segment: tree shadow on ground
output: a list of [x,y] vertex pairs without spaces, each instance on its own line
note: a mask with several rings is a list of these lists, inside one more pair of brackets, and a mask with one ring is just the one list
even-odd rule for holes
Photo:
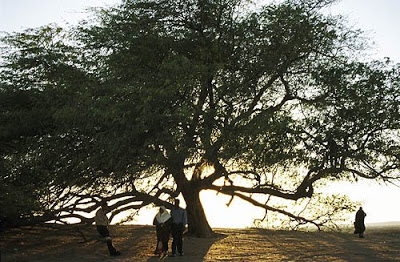
[[[168,256],[162,259],[157,254],[147,260],[148,262],[165,261],[186,261],[197,262],[204,261],[204,259],[215,242],[216,242],[228,236],[220,233],[215,233],[212,237],[208,238],[199,238],[188,236],[184,236],[183,242],[183,246],[184,256],[168,257]],[[169,250],[171,249],[172,239],[170,239],[169,244]],[[155,240],[154,243],[155,246]],[[154,251],[154,245],[153,248]]]
[[[400,233],[398,230],[390,233],[371,232],[365,239],[361,239],[351,233],[337,232],[310,232],[288,231],[278,231],[258,229],[246,229],[228,234],[228,237],[215,244],[212,248],[204,261],[247,261],[246,256],[251,258],[252,261],[400,261],[399,237]],[[224,256],[223,251],[227,252],[229,245],[233,246],[229,253],[228,260],[223,260]]]
[[[121,252],[121,256],[115,257],[110,257],[106,245],[100,238],[95,226],[83,226],[43,225],[41,226],[10,229],[1,236],[1,251],[2,261],[13,262],[29,261],[32,262],[61,262],[80,261],[84,262],[99,261],[159,261],[159,257],[153,254],[156,242],[155,228],[151,226],[110,226],[109,230],[115,247]],[[202,261],[215,241],[218,241],[226,236],[217,233],[214,237],[205,239],[195,238],[184,236],[184,247],[185,257],[167,257],[163,260],[194,261]],[[173,242],[171,238],[169,245]]]
[[[312,232],[278,231],[258,229],[216,229],[217,235],[212,238],[203,239],[187,237],[184,238],[184,249],[185,255],[181,257],[167,257],[165,261],[192,261],[196,262],[235,261],[376,261],[400,261],[400,229],[396,228],[389,231],[366,231],[366,239],[360,239],[351,232]],[[110,257],[105,243],[100,241],[95,226],[88,226],[80,228],[80,234],[74,226],[62,226],[58,228],[46,226],[12,229],[7,231],[1,235],[1,254],[2,262],[20,262],[24,261],[35,262],[63,262],[78,261],[82,262],[113,261],[123,262],[134,261],[152,262],[159,261],[159,257],[153,255],[156,242],[155,230],[153,226],[111,226],[110,231],[115,246],[121,251],[122,255],[118,257]],[[83,242],[82,232],[88,241]]]

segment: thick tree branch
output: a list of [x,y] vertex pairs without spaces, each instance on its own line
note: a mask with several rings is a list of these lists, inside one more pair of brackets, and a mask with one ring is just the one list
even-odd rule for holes
[[301,216],[297,216],[289,212],[276,208],[270,206],[259,202],[250,197],[234,191],[219,191],[218,188],[212,188],[210,189],[227,195],[236,196],[243,200],[256,206],[267,210],[270,211],[279,213],[289,217],[295,220],[312,224],[318,228],[318,230],[322,230],[321,229],[322,224],[318,223],[315,221]]

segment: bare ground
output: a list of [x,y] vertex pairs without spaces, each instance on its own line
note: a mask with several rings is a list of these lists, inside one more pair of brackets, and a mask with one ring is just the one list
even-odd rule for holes
[[[364,240],[348,232],[311,232],[277,231],[257,229],[216,229],[216,237],[203,239],[184,237],[184,249],[185,255],[181,257],[167,257],[164,261],[274,261],[396,261],[400,261],[400,228],[388,228],[382,229],[376,228],[367,230]],[[113,237],[114,245],[121,251],[122,255],[118,257],[109,257],[105,243],[100,241],[96,230],[94,226],[79,227],[75,226],[42,226],[38,227],[28,227],[8,230],[1,235],[1,262],[21,262],[30,261],[59,262],[138,261],[160,261],[159,257],[153,254],[155,243],[155,235],[154,228],[150,226],[111,226],[110,232]],[[83,241],[85,236],[88,241]]]

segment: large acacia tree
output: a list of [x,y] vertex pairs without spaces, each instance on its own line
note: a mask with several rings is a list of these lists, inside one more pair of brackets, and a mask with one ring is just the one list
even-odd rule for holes
[[[1,97],[25,97],[28,102],[2,107],[2,119],[8,123],[3,129],[1,140],[14,146],[1,153],[5,168],[2,178],[5,187],[13,185],[22,177],[30,185],[35,181],[39,193],[29,187],[23,193],[42,208],[23,215],[48,220],[75,217],[84,222],[92,222],[83,212],[90,212],[97,208],[99,199],[112,200],[113,215],[153,203],[170,206],[169,199],[181,195],[186,202],[189,221],[189,232],[201,236],[209,236],[212,231],[207,221],[199,196],[201,190],[211,190],[247,201],[266,210],[280,213],[302,223],[311,223],[319,227],[327,221],[321,216],[302,216],[268,203],[272,197],[294,201],[315,197],[314,189],[321,182],[362,178],[389,181],[399,180],[399,68],[388,61],[362,62],[356,55],[363,47],[359,32],[346,28],[338,17],[324,15],[322,10],[334,1],[287,1],[254,9],[245,0],[129,0],[117,7],[99,10],[91,21],[84,21],[70,32],[51,26],[6,36],[3,40],[10,48],[3,54]],[[37,123],[33,127],[17,128],[20,123]],[[336,205],[337,209],[347,208]]]

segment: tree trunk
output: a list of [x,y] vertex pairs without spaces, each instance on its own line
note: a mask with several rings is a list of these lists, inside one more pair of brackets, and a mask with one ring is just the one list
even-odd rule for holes
[[187,205],[186,209],[187,213],[188,221],[188,233],[197,237],[201,238],[205,238],[213,236],[213,232],[208,222],[202,205],[199,196],[199,190],[196,189],[189,185],[182,191],[182,193]]

